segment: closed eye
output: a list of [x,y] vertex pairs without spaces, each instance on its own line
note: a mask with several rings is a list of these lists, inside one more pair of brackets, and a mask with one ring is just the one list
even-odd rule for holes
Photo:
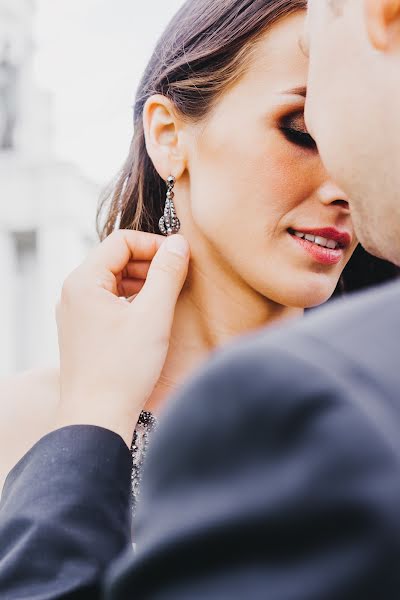
[[314,151],[318,149],[315,141],[309,133],[306,127],[304,119],[304,112],[300,111],[293,114],[284,116],[280,121],[279,126],[280,130],[287,140],[293,144]]
[[280,127],[281,131],[287,140],[296,145],[309,149],[313,150],[317,150],[317,146],[315,141],[309,133],[292,128],[288,127]]

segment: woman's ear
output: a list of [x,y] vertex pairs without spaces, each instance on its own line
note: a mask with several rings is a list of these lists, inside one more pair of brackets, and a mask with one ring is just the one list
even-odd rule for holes
[[371,43],[376,50],[382,51],[386,51],[395,44],[399,49],[400,45],[400,0],[365,0],[365,14],[369,38]]
[[172,102],[164,96],[159,94],[155,94],[148,98],[145,104],[143,112],[143,122],[146,147],[148,153],[157,171],[162,179],[166,180],[168,176],[172,174],[177,178],[181,176],[186,167],[186,156],[184,151],[183,136],[183,122],[178,116]]

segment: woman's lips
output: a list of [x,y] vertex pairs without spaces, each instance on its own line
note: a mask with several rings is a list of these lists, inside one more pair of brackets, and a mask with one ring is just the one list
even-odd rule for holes
[[340,231],[333,227],[326,227],[328,228],[306,229],[301,229],[300,231],[305,234],[310,234],[316,237],[321,237],[326,239],[335,241],[339,247],[344,248],[350,246],[352,242],[352,238],[351,234],[345,231]]
[[[342,260],[344,252],[344,247],[338,247],[334,249],[321,246],[311,241],[307,240],[303,237],[297,237],[290,229],[289,233],[294,242],[311,256],[315,260],[321,264],[326,265],[336,265]],[[340,242],[345,246],[349,244],[351,237],[347,234],[341,234],[342,236]],[[325,234],[329,231],[325,229],[326,230],[313,230],[313,235],[322,234],[319,232],[324,232]],[[334,235],[331,229],[329,239],[339,238],[338,234]],[[348,242],[345,245],[344,242]]]

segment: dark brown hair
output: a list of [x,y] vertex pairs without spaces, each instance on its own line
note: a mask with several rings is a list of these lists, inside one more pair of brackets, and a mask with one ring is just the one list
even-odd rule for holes
[[162,214],[165,197],[165,184],[156,171],[146,151],[142,118],[145,102],[152,94],[159,93],[171,99],[176,109],[183,118],[199,120],[207,115],[224,91],[241,76],[246,68],[250,49],[263,33],[279,19],[296,11],[306,8],[307,0],[187,0],[168,25],[156,47],[138,88],[134,106],[134,132],[128,157],[112,188],[111,193],[106,195],[100,205],[97,224],[101,240],[118,227],[158,233],[158,222]]
[[[139,85],[134,105],[134,131],[129,153],[126,161],[111,188],[101,201],[97,217],[97,229],[102,240],[116,228],[135,229],[158,234],[158,222],[163,212],[165,197],[165,184],[156,171],[146,150],[142,117],[145,102],[152,94],[159,93],[169,97],[182,118],[200,120],[206,116],[226,89],[240,78],[247,66],[251,49],[265,31],[281,18],[297,11],[306,9],[307,0],[187,0],[170,22],[156,47]],[[396,271],[392,266],[369,256],[360,248],[344,272],[336,293],[350,289],[356,289],[393,277]]]

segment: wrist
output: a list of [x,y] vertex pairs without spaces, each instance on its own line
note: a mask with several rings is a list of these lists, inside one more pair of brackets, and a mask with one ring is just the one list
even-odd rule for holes
[[117,416],[116,414],[98,410],[94,413],[84,410],[72,410],[69,408],[60,407],[56,414],[54,425],[54,429],[59,429],[67,426],[76,425],[89,425],[103,428],[111,431],[120,436],[128,447],[131,447],[134,431],[139,415],[135,416],[129,415],[129,418],[121,416]]

